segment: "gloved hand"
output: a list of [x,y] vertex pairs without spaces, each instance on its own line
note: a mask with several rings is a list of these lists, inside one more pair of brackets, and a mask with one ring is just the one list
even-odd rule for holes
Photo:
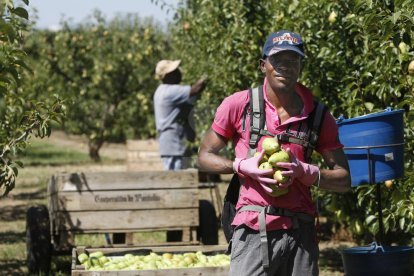
[[273,171],[272,169],[259,169],[259,162],[263,157],[265,152],[266,151],[262,150],[259,155],[246,159],[236,158],[233,164],[233,169],[239,176],[243,177],[249,177],[254,180],[258,182],[266,192],[271,193],[273,190],[267,185],[276,185],[277,181],[272,178],[268,177],[272,175]]
[[284,188],[292,184],[294,179],[298,179],[302,184],[309,187],[313,185],[318,179],[321,170],[317,166],[303,162],[297,159],[292,153],[289,148],[285,151],[287,151],[290,157],[291,163],[285,162],[278,162],[276,165],[287,170],[281,172],[282,175],[290,177],[289,181],[285,183],[279,186]]

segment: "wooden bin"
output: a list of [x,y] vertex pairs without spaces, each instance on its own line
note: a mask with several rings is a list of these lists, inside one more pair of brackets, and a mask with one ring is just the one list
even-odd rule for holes
[[183,268],[148,270],[125,270],[101,271],[85,270],[84,266],[80,264],[77,258],[79,254],[86,252],[88,254],[93,252],[100,251],[104,253],[104,255],[118,256],[122,256],[128,253],[137,254],[136,252],[145,251],[148,255],[150,251],[158,254],[167,253],[176,253],[180,254],[188,252],[195,252],[200,251],[207,255],[224,254],[227,249],[227,245],[206,245],[200,246],[170,246],[148,247],[136,247],[114,248],[89,248],[81,247],[73,248],[72,253],[72,269],[71,276],[107,276],[111,275],[128,276],[159,276],[163,275],[174,276],[196,275],[205,276],[227,276],[229,273],[229,266],[209,267]]
[[184,170],[177,172],[166,171],[152,172],[104,172],[62,173],[53,175],[48,185],[49,216],[51,223],[51,234],[55,247],[66,248],[73,246],[73,234],[80,233],[124,233],[142,231],[171,230],[183,230],[183,243],[192,241],[196,241],[196,229],[199,224],[199,202],[198,179],[197,170]]
[[149,140],[127,140],[127,170],[132,171],[163,170],[163,167],[159,152],[159,145],[157,140],[151,139]]

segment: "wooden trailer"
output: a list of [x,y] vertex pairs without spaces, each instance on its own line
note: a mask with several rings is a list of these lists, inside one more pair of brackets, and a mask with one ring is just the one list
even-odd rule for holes
[[52,254],[67,254],[75,247],[74,238],[76,234],[99,233],[117,235],[127,237],[119,244],[114,243],[109,245],[115,247],[119,245],[125,246],[133,244],[133,233],[144,231],[179,231],[181,235],[180,240],[170,244],[218,244],[218,220],[214,206],[208,200],[199,200],[199,184],[197,170],[191,169],[176,172],[172,171],[114,172],[93,172],[59,173],[52,176],[47,187],[48,206],[34,206],[28,209],[26,229],[29,272],[48,271]]

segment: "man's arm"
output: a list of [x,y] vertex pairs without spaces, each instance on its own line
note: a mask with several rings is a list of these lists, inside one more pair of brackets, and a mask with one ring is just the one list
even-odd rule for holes
[[233,173],[233,161],[225,158],[219,155],[219,151],[225,147],[228,142],[226,138],[218,134],[214,130],[210,129],[203,138],[198,155],[198,162],[199,170],[206,172],[224,174],[228,174]]
[[344,193],[348,191],[351,187],[351,180],[349,170],[348,162],[346,156],[343,151],[343,149],[337,149],[335,150],[322,152],[322,156],[325,162],[329,169],[322,169],[319,187],[333,192]]
[[199,80],[194,83],[191,87],[190,93],[190,97],[193,96],[194,96],[203,91],[206,85],[206,79],[204,78],[200,78]]

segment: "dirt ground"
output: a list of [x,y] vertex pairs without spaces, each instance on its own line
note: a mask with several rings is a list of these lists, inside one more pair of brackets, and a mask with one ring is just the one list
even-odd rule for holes
[[[101,157],[106,157],[117,160],[116,164],[104,165],[97,164],[74,166],[68,166],[49,168],[41,168],[46,174],[55,171],[121,171],[128,171],[128,152],[126,144],[117,144],[105,143],[100,151]],[[350,243],[332,240],[322,240],[320,243],[320,253],[321,257],[324,261],[320,263],[320,276],[326,276],[343,275],[342,263],[340,253],[340,248],[352,246]],[[75,149],[84,153],[88,153],[87,137],[68,135],[61,131],[53,131],[51,136],[46,140],[52,144]],[[208,189],[201,189],[201,197],[213,201],[218,212],[221,208],[221,201],[224,195],[226,188],[226,179],[222,178],[223,182],[218,185],[219,194],[219,198],[215,197],[215,191]],[[2,199],[2,209],[10,211],[9,215],[13,215],[13,210],[22,204],[24,200],[19,193],[19,188],[8,197]],[[226,244],[224,236],[220,229],[219,238],[219,244]],[[30,174],[35,172],[29,169],[25,172],[23,168],[22,173],[26,173]],[[7,214],[3,214],[2,217],[5,218]],[[19,184],[24,186],[24,183]]]

